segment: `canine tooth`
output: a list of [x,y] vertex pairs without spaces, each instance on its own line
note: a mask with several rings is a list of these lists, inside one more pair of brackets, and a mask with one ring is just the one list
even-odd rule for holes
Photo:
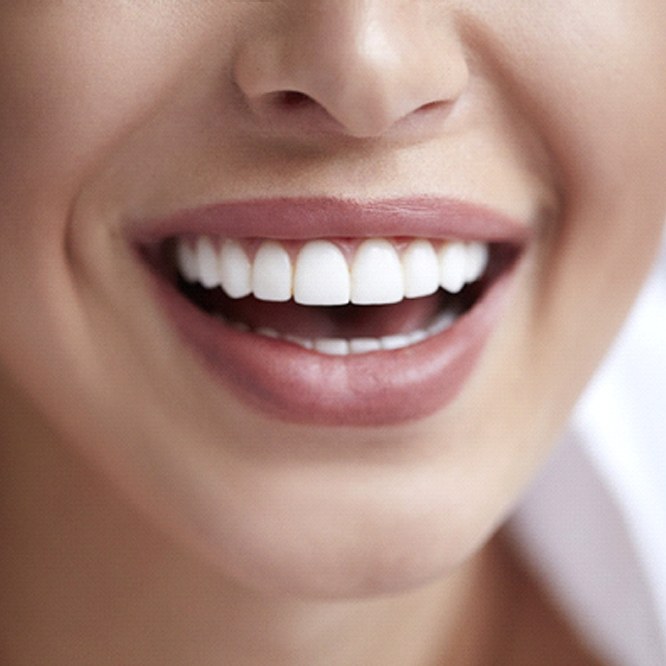
[[447,291],[451,293],[456,293],[460,292],[465,283],[467,268],[467,251],[465,245],[460,242],[450,242],[443,245],[439,253],[440,275],[440,285]]
[[406,335],[408,336],[410,345],[416,344],[428,338],[430,334],[426,330],[420,329]]
[[234,240],[227,240],[221,249],[219,261],[220,280],[222,288],[228,296],[235,299],[242,298],[252,293],[251,282],[251,264],[245,252],[240,244]]
[[451,327],[457,318],[456,313],[448,311],[438,316],[436,320],[427,328],[427,332],[428,336],[433,336],[442,332]]
[[247,332],[251,331],[251,328],[246,323],[242,322],[234,321],[229,322],[229,323],[231,327],[240,332],[246,333]]
[[440,272],[438,259],[431,243],[425,240],[418,240],[411,243],[402,255],[402,262],[404,277],[405,297],[414,298],[426,296],[435,293],[440,285]]
[[336,245],[328,241],[319,240],[306,243],[300,251],[296,263],[294,274],[294,300],[299,303],[307,305],[342,305],[348,303],[350,299],[350,272],[344,255]]
[[183,278],[188,282],[193,283],[199,280],[199,276],[198,263],[195,251],[189,241],[182,238],[178,240],[176,247],[176,260],[178,269]]
[[284,338],[287,341],[310,350],[314,349],[314,342],[310,339],[292,335],[285,335]]
[[404,285],[401,262],[393,245],[385,239],[372,239],[363,242],[357,249],[352,266],[351,275],[351,302],[357,304],[382,304],[400,302],[404,297]]
[[408,336],[403,334],[394,334],[396,335],[385,336],[379,339],[382,349],[387,350],[394,350],[401,349],[410,345],[410,341]]
[[487,268],[489,257],[489,249],[487,244],[482,242],[469,242],[466,247],[467,252],[466,271],[466,281],[470,283],[474,282],[480,278]]
[[280,302],[287,301],[291,298],[292,290],[292,267],[290,258],[287,252],[281,244],[275,241],[264,241],[257,252],[254,261],[252,271],[252,291],[255,297],[262,300]]
[[340,338],[319,338],[314,341],[314,349],[322,354],[339,356],[348,355],[350,350],[349,340]]
[[279,339],[281,336],[277,331],[271,328],[267,327],[262,327],[261,328],[257,328],[254,332],[259,335],[266,337],[275,339]]
[[349,340],[350,353],[355,354],[360,354],[381,350],[381,344],[379,338],[354,338]]
[[198,278],[202,285],[209,289],[216,287],[220,285],[220,279],[218,263],[218,255],[211,239],[205,236],[201,236],[197,239],[196,246],[196,254],[199,274]]

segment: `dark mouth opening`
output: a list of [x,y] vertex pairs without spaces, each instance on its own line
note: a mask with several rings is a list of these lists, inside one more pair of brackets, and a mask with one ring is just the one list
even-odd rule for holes
[[141,253],[154,270],[171,283],[178,292],[197,308],[208,315],[243,329],[259,332],[270,330],[284,336],[314,339],[321,338],[378,338],[426,330],[445,315],[455,318],[462,316],[473,308],[497,279],[514,264],[520,253],[520,247],[506,243],[491,244],[488,268],[481,279],[464,287],[458,294],[451,294],[441,289],[431,296],[406,299],[394,304],[375,305],[307,306],[292,302],[267,302],[251,296],[239,299],[229,298],[221,288],[208,289],[198,284],[189,283],[179,275],[174,258],[175,238],[162,243],[141,249]]

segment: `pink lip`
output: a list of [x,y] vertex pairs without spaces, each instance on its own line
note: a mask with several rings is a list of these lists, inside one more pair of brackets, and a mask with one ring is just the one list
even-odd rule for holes
[[166,218],[142,223],[135,236],[135,240],[142,242],[185,234],[212,234],[232,238],[247,238],[300,239],[342,237],[396,237],[400,236],[442,238],[454,237],[463,240],[507,241],[520,243],[530,235],[528,226],[492,209],[455,200],[432,197],[418,197],[371,201],[359,201],[328,198],[285,198],[227,202],[179,212]]
[[[397,424],[421,418],[445,407],[457,396],[472,373],[486,343],[500,318],[514,271],[510,269],[495,279],[472,309],[457,320],[451,328],[416,345],[399,350],[338,357],[319,354],[284,341],[239,331],[199,310],[164,277],[154,273],[158,297],[185,344],[194,348],[213,376],[244,401],[263,412],[285,421],[324,425],[373,426]],[[206,233],[227,237],[258,237],[296,239],[329,237],[414,236],[471,239],[506,243],[519,249],[531,234],[528,226],[489,209],[446,199],[428,197],[371,202],[328,199],[275,199],[225,203],[182,212],[165,219],[142,223],[133,240],[144,247],[173,236]]]

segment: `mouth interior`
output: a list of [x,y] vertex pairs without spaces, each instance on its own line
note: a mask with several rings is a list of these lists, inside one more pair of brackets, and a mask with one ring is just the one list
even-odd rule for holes
[[[442,330],[474,308],[499,277],[511,268],[521,253],[521,247],[508,243],[493,243],[489,245],[489,263],[482,278],[466,286],[456,295],[440,289],[435,294],[419,298],[407,298],[395,304],[373,305],[310,306],[293,302],[269,302],[250,296],[238,299],[230,298],[221,288],[211,289],[184,280],[175,265],[175,238],[163,242],[139,248],[144,260],[199,310],[244,330],[250,330],[259,333],[270,330],[281,337],[307,339],[339,338],[351,340],[411,334],[421,331]],[[440,325],[444,318],[450,323],[445,326]]]
[[418,330],[424,330],[444,312],[460,315],[472,308],[479,295],[481,284],[470,285],[457,295],[449,295],[441,291],[431,296],[404,300],[396,304],[376,305],[307,306],[290,301],[282,303],[261,301],[252,296],[236,300],[229,298],[221,289],[207,290],[198,285],[189,284],[179,278],[178,287],[182,294],[200,309],[214,316],[220,316],[228,321],[246,326],[252,330],[272,329],[281,335],[312,339],[323,338],[379,338],[392,335],[411,333]]

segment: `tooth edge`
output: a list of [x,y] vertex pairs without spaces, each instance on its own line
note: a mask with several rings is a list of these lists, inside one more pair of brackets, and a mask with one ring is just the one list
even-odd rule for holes
[[401,262],[394,245],[384,239],[369,239],[360,244],[355,254],[351,269],[351,302],[360,305],[372,305],[396,303],[404,299],[404,282]]
[[437,254],[431,242],[424,239],[418,239],[410,243],[403,253],[401,259],[403,274],[405,298],[417,298],[427,296],[436,292],[440,288],[439,265]]
[[293,270],[291,260],[285,248],[278,242],[268,240],[261,244],[254,259],[251,276],[252,292],[257,299],[272,302],[284,302],[290,300],[292,296]]
[[191,244],[188,240],[182,238],[177,240],[176,249],[176,265],[181,276],[189,283],[194,283],[199,281],[199,277],[198,264],[195,252]]
[[323,241],[309,241],[300,250],[296,260],[293,282],[293,292],[295,302],[305,305],[325,306],[330,305],[343,305],[349,303],[351,292],[351,279],[349,267],[341,250],[333,242]]
[[220,279],[218,261],[218,254],[213,241],[208,237],[204,236],[200,236],[197,240],[195,249],[199,276],[199,281],[206,289],[212,289],[220,285]]
[[488,266],[489,258],[489,248],[486,243],[475,241],[467,244],[466,281],[472,283],[478,280],[485,272]]
[[219,263],[220,279],[221,287],[230,298],[237,299],[249,296],[252,292],[251,278],[252,266],[247,255],[239,242],[234,240],[226,240],[220,250]]
[[440,270],[440,284],[443,289],[450,293],[455,294],[460,292],[465,284],[465,280],[467,267],[467,250],[463,242],[455,242],[445,243],[440,250],[439,254]]

